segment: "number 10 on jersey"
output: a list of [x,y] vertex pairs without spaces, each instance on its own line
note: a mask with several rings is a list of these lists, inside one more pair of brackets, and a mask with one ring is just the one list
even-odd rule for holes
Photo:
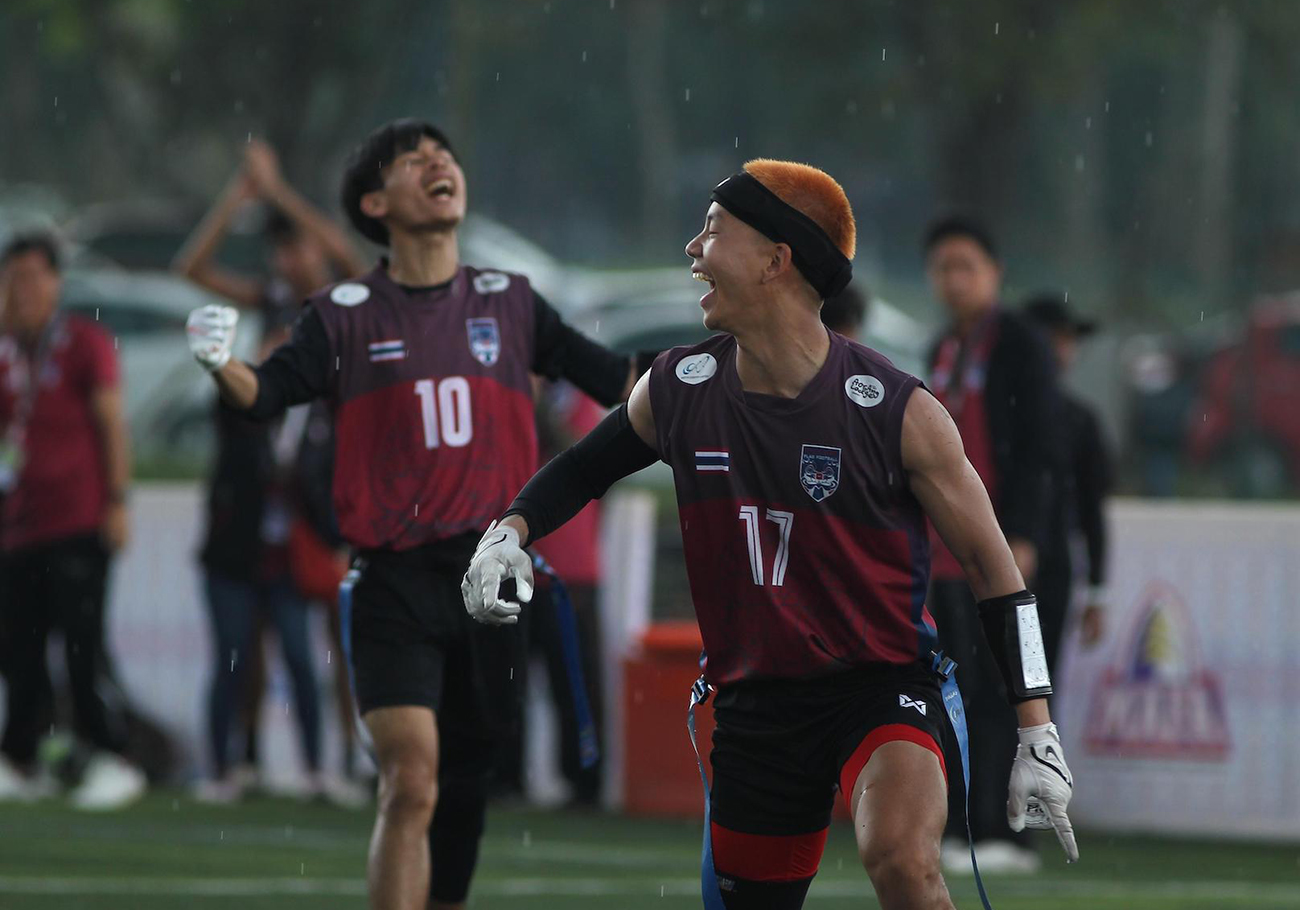
[[425,445],[427,449],[434,449],[444,444],[450,447],[463,447],[471,441],[473,430],[469,383],[465,377],[451,376],[436,382],[431,379],[417,380],[413,391],[419,397]]
[[[745,526],[751,571],[754,584],[761,586],[764,584],[764,560],[761,545],[759,507],[752,505],[740,506],[739,517]],[[776,524],[779,529],[780,537],[772,569],[772,586],[783,586],[788,561],[790,537],[794,516],[792,512],[770,509],[766,509],[766,519]]]

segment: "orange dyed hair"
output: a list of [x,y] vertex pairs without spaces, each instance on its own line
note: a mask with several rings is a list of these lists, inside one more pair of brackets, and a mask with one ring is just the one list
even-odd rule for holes
[[847,196],[838,182],[824,171],[805,164],[768,159],[754,159],[744,165],[743,169],[783,201],[809,218],[819,226],[846,258],[852,260],[856,247],[856,224]]

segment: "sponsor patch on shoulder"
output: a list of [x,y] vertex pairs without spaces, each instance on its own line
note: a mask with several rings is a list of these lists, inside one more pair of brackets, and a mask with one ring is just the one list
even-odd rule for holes
[[881,403],[884,398],[884,384],[874,376],[863,374],[849,376],[844,385],[846,395],[856,404],[865,408],[871,408]]
[[340,306],[352,307],[365,302],[370,296],[370,290],[366,285],[354,282],[347,282],[338,285],[331,291],[330,296],[331,301]]
[[499,272],[483,272],[473,278],[473,285],[476,291],[481,294],[498,293],[507,289],[510,284],[510,276]]
[[702,383],[713,377],[717,370],[717,361],[713,355],[706,353],[702,353],[683,358],[676,366],[676,375],[678,379],[685,383],[693,385]]

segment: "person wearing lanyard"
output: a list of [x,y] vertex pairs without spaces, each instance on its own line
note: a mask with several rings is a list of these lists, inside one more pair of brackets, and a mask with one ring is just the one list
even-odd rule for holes
[[[967,457],[986,486],[999,523],[1026,584],[1034,588],[1039,551],[1047,535],[1055,433],[1050,423],[1057,398],[1055,373],[1047,343],[1023,317],[1000,307],[1002,265],[991,235],[980,223],[957,216],[935,221],[923,239],[926,269],[933,292],[950,314],[950,322],[929,352],[930,388],[956,422]],[[1001,797],[1017,742],[1015,729],[1005,712],[997,667],[974,628],[974,602],[959,562],[932,532],[933,556],[930,604],[939,628],[941,644],[959,665],[958,676],[970,718],[971,742],[970,827],[981,869],[988,872],[1031,872],[1040,864],[1025,835],[1010,830]],[[962,793],[952,788],[943,866],[953,872],[967,870]]]
[[0,662],[7,686],[7,720],[0,748],[6,767],[0,767],[0,791],[13,796],[31,795],[41,787],[32,779],[42,730],[48,728],[54,700],[45,660],[47,635],[62,632],[78,730],[96,750],[72,799],[82,808],[108,808],[128,803],[144,793],[146,777],[120,755],[126,745],[125,702],[112,681],[103,640],[106,581],[111,555],[125,545],[129,533],[126,495],[130,472],[129,443],[113,341],[94,323],[57,312],[61,281],[58,247],[52,236],[34,235],[13,238],[0,255],[0,538]]

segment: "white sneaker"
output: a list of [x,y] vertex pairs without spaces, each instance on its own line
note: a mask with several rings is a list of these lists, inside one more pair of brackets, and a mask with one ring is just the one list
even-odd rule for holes
[[328,802],[341,808],[356,809],[368,805],[371,800],[371,794],[358,783],[335,775],[322,773],[316,776],[309,786],[310,790]]
[[30,777],[22,773],[5,756],[0,756],[0,802],[8,801],[30,803],[54,794],[53,782],[45,777]]
[[976,856],[981,873],[992,874],[1017,875],[1032,874],[1038,872],[1041,866],[1041,861],[1036,851],[1018,845],[1012,842],[1003,840],[987,840],[976,843],[975,848]]
[[147,780],[142,771],[119,756],[108,752],[98,752],[92,757],[85,770],[80,784],[72,793],[70,799],[74,808],[93,811],[111,810],[124,807],[138,800],[146,792]]
[[968,841],[957,838],[944,838],[941,844],[941,865],[945,874],[952,875],[973,875]]
[[239,781],[231,776],[223,778],[201,780],[191,789],[191,794],[195,801],[206,804],[215,805],[228,805],[239,801],[243,794],[243,788]]

